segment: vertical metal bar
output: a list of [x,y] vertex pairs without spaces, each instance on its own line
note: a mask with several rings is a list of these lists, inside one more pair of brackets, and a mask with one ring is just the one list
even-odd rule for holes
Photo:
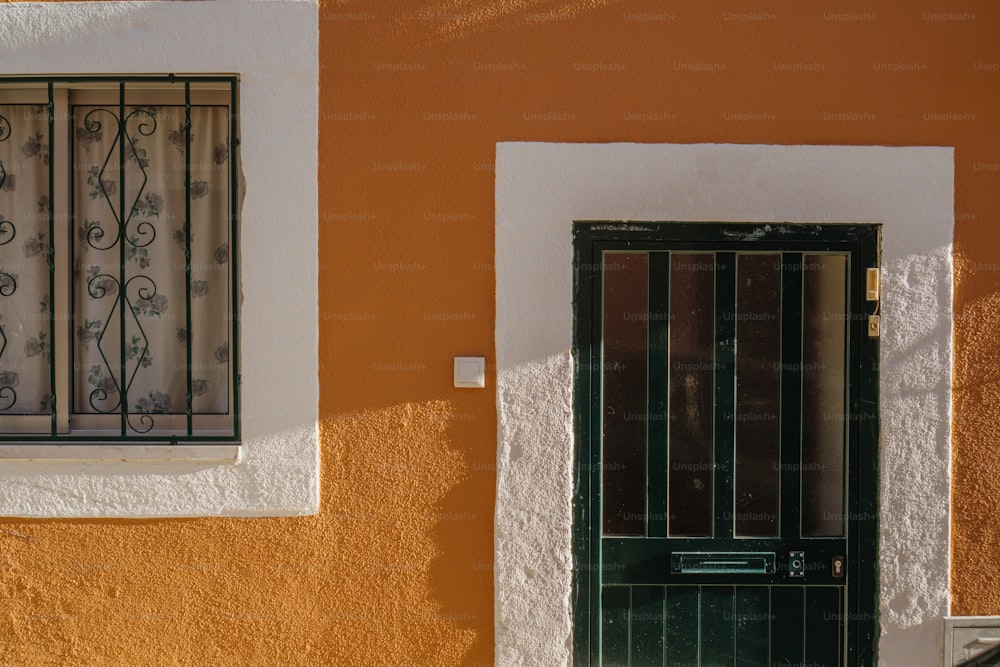
[[231,100],[230,105],[230,151],[231,231],[230,260],[232,272],[231,330],[232,342],[229,354],[230,375],[233,379],[233,389],[232,406],[234,438],[240,438],[240,390],[241,378],[239,362],[239,283],[238,260],[240,255],[239,248],[238,221],[239,189],[237,156],[239,149],[238,126],[237,86],[238,80],[234,78],[230,83]]
[[847,566],[849,585],[848,610],[853,616],[848,624],[851,649],[858,664],[877,664],[879,587],[878,583],[879,561],[878,555],[879,517],[879,339],[868,336],[866,329],[865,302],[862,298],[863,275],[866,268],[881,265],[881,226],[864,224],[859,230],[860,246],[851,259],[856,285],[852,287],[851,313],[862,316],[852,322],[852,368],[851,377],[853,414],[852,432],[857,440],[857,454],[851,459],[850,474],[857,479],[857,504],[854,511],[859,518],[849,524],[849,538],[852,545]]
[[594,301],[594,284],[596,277],[592,255],[592,242],[581,227],[575,226],[573,232],[574,254],[574,301],[577,306],[578,317],[574,321],[574,347],[577,363],[574,392],[574,418],[577,425],[575,447],[577,462],[575,471],[573,536],[574,552],[574,617],[580,620],[574,633],[574,650],[577,655],[590,657],[593,653],[591,640],[598,636],[600,609],[599,587],[593,585],[598,579],[596,546],[598,542],[592,538],[592,508],[599,501],[598,488],[592,481],[594,474],[592,439],[596,433],[592,411],[593,393],[592,387],[598,386],[599,376],[596,370],[598,359],[593,321],[597,319]]
[[191,286],[191,166],[190,158],[191,146],[191,100],[190,81],[185,81],[185,175],[184,179],[185,197],[185,279],[186,333],[186,413],[187,435],[191,436],[193,432],[193,390],[192,367],[192,309]]
[[716,358],[715,371],[716,385],[715,390],[716,402],[715,425],[714,530],[715,538],[728,539],[733,537],[735,513],[733,487],[735,420],[735,364],[736,332],[736,255],[733,251],[716,253],[716,326],[715,349]]
[[55,308],[56,297],[55,284],[55,248],[54,241],[55,235],[54,212],[54,166],[56,162],[54,134],[55,121],[54,100],[54,84],[50,80],[47,87],[48,97],[48,135],[49,153],[48,176],[48,250],[47,257],[49,273],[49,297],[48,295],[50,390],[51,434],[54,438],[58,434],[56,377]]
[[[7,141],[12,137],[13,129],[8,119],[0,114],[0,142]],[[7,345],[8,340],[2,326],[0,326],[0,357],[2,357]],[[2,160],[0,160],[0,189],[7,180],[7,173]],[[7,277],[8,274],[0,268],[0,286],[12,284]],[[9,221],[4,221],[0,226],[6,231],[8,225],[10,225],[10,229],[16,236],[16,230]],[[1,387],[0,392],[6,401],[7,389],[14,391],[11,387]],[[12,395],[14,400],[8,408],[13,406],[16,401],[16,392]]]
[[668,436],[667,405],[669,330],[669,306],[670,252],[650,252],[648,275],[648,337],[647,444],[647,537],[665,537],[667,533],[667,456]]
[[119,369],[120,375],[119,386],[121,425],[121,435],[126,437],[128,414],[127,398],[126,341],[126,309],[128,305],[126,294],[126,248],[127,238],[126,227],[131,213],[126,211],[125,182],[125,167],[126,155],[125,144],[128,139],[127,134],[125,108],[125,83],[122,79],[119,83],[119,203],[120,207],[119,220],[119,290],[120,352]]
[[588,500],[589,524],[586,525],[589,555],[589,576],[590,622],[588,637],[591,658],[599,664],[603,629],[601,621],[603,610],[602,582],[604,577],[602,544],[603,508],[603,449],[602,426],[603,422],[601,388],[603,381],[603,330],[604,288],[603,253],[594,240],[588,236],[584,248],[580,266],[587,267],[584,271],[591,309],[589,313],[589,321],[584,324],[589,327],[590,369],[587,399],[588,435],[585,445],[589,455],[587,459],[589,495]]

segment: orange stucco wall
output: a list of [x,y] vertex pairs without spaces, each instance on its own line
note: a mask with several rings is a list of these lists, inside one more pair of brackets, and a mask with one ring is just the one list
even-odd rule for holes
[[322,504],[318,517],[284,519],[133,521],[0,521],[0,664],[433,665],[493,663],[492,529],[496,433],[492,376],[485,391],[451,389],[451,360],[454,355],[483,355],[493,361],[493,154],[500,140],[948,145],[956,147],[956,342],[954,446],[953,613],[1000,614],[1000,509],[1000,428],[1000,128],[1000,6],[995,1],[818,4],[793,0],[658,2],[515,0],[416,2],[341,2],[321,5],[320,205]]

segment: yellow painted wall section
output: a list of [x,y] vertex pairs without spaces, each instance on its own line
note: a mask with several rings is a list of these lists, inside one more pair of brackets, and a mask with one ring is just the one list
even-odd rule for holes
[[495,142],[505,140],[941,145],[956,146],[956,329],[953,562],[954,614],[1000,614],[1000,524],[994,500],[1000,491],[1000,234],[1000,6],[993,2],[805,3],[788,0],[674,2],[417,0],[410,2],[325,2],[321,7],[320,207],[322,498],[320,514],[308,518],[141,521],[1,521],[0,526],[0,665],[175,665],[491,665],[493,653],[492,533],[496,434],[492,369],[485,391],[452,389],[452,356],[493,354],[493,162]]

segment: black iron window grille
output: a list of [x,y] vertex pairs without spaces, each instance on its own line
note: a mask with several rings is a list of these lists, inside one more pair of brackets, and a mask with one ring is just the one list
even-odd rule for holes
[[165,76],[111,77],[0,77],[0,440],[31,443],[60,441],[215,442],[239,439],[238,82],[235,76]]

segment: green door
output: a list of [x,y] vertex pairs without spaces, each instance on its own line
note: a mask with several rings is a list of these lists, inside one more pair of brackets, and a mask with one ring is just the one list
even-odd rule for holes
[[576,489],[574,513],[574,637],[576,665],[694,666],[739,665],[874,665],[877,628],[878,278],[878,225],[759,225],[724,223],[577,223],[575,227]]

